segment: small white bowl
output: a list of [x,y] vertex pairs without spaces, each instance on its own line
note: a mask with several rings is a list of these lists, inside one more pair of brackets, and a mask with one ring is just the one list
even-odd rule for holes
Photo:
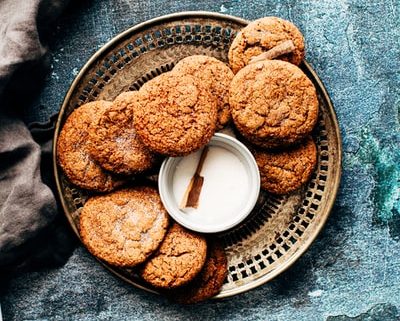
[[200,196],[199,209],[179,209],[181,199],[197,166],[201,151],[192,154],[184,157],[170,157],[164,161],[160,169],[158,183],[161,199],[165,207],[174,220],[186,228],[203,233],[214,233],[227,230],[237,225],[247,217],[255,206],[260,191],[260,177],[258,167],[253,156],[244,144],[232,137],[221,133],[216,133],[208,144],[209,150],[200,175],[204,177],[204,181]]

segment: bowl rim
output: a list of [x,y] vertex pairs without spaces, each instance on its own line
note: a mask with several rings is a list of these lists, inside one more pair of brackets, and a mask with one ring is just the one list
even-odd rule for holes
[[[171,190],[170,181],[172,177],[170,171],[174,171],[175,163],[187,156],[179,157],[169,157],[164,160],[160,168],[158,179],[158,185],[160,197],[164,206],[172,218],[181,225],[193,231],[203,233],[215,233],[224,232],[240,224],[251,212],[256,204],[259,195],[261,182],[259,170],[255,159],[248,148],[241,142],[237,139],[229,135],[222,133],[215,133],[209,142],[205,146],[213,145],[213,142],[221,142],[225,145],[231,146],[236,152],[237,157],[246,160],[244,164],[247,170],[249,179],[249,192],[245,201],[238,214],[233,216],[234,219],[230,220],[225,224],[212,225],[210,224],[200,224],[186,220],[182,215],[181,211],[171,195]],[[233,154],[235,153],[229,149]]]

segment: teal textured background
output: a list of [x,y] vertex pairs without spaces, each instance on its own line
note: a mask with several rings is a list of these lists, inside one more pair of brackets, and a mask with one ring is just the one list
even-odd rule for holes
[[357,320],[400,320],[400,126],[399,122],[400,104],[400,2],[396,0],[366,1],[288,1],[238,1],[154,1],[104,0],[94,1],[74,2],[60,19],[52,34],[50,42],[52,69],[40,94],[25,116],[27,121],[43,121],[57,111],[72,80],[88,58],[106,42],[123,30],[145,20],[169,13],[190,10],[205,10],[226,13],[249,19],[272,15],[291,20],[302,30],[306,40],[306,59],[318,73],[330,94],[337,113],[343,138],[343,175],[339,194],[333,211],[323,231],[308,251],[286,272],[267,284],[249,292],[230,298],[187,307],[172,304],[162,298],[132,287],[115,278],[105,270],[80,246],[66,265],[60,268],[26,274],[13,279],[1,293],[0,299],[5,320],[258,320],[328,320],[332,321]]

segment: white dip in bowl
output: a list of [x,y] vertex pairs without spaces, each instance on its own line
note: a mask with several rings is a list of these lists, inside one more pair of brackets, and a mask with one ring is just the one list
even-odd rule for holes
[[253,208],[257,200],[260,187],[260,178],[257,165],[251,153],[241,142],[225,134],[216,133],[208,144],[209,149],[200,174],[204,179],[200,195],[198,208],[179,208],[188,185],[195,172],[202,150],[196,152],[184,157],[171,157],[165,160],[161,167],[158,181],[160,194],[164,205],[171,216],[180,224],[192,230],[205,233],[211,233],[220,232],[232,228],[246,218]]

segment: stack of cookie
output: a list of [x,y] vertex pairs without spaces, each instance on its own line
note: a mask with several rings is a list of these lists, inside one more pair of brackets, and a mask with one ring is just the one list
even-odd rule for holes
[[[304,58],[304,42],[302,34],[295,25],[288,21],[274,17],[267,17],[253,21],[238,33],[229,50],[229,63],[235,75],[231,84],[229,101],[231,106],[234,124],[245,141],[249,142],[260,171],[262,188],[274,194],[286,194],[297,189],[310,179],[317,161],[317,151],[315,143],[310,135],[318,119],[318,101],[315,87],[309,79],[298,66]],[[290,51],[278,56],[276,60],[267,60],[261,61],[257,58],[264,56],[280,46],[289,42]]]
[[[248,144],[258,163],[263,188],[271,193],[284,194],[295,190],[308,180],[316,163],[316,147],[310,135],[318,116],[318,102],[314,85],[296,65],[302,61],[304,54],[304,43],[302,35],[294,25],[282,19],[271,17],[253,21],[237,35],[229,51],[230,67],[215,58],[201,55],[188,57],[180,61],[173,70],[152,79],[139,90],[120,94],[113,102],[95,101],[82,105],[70,114],[61,131],[57,143],[57,160],[70,182],[81,188],[102,193],[89,198],[80,214],[80,232],[82,241],[92,254],[111,265],[126,268],[134,268],[144,281],[179,302],[194,303],[211,297],[219,292],[227,273],[227,262],[224,250],[216,241],[187,230],[171,221],[155,187],[134,182],[133,177],[144,176],[157,166],[163,156],[184,156],[196,151],[208,143],[215,132],[230,124],[232,119],[241,139]],[[292,49],[273,60],[258,61],[262,54],[276,48],[286,41],[290,41]],[[131,187],[119,188],[129,182]]]
[[120,93],[113,102],[97,101],[84,104],[70,114],[63,127],[57,142],[57,156],[59,164],[70,181],[79,187],[97,192],[109,193],[89,197],[80,214],[80,233],[82,241],[93,255],[113,266],[134,269],[148,284],[181,303],[194,303],[212,297],[219,292],[227,273],[227,259],[223,248],[218,241],[187,230],[171,220],[162,203],[156,188],[138,183],[112,191],[139,175],[143,176],[159,164],[158,160],[163,156],[182,156],[192,153],[207,144],[217,129],[221,129],[230,122],[229,88],[234,73],[222,62],[212,57],[202,56],[191,56],[180,61],[172,71],[161,75],[148,82],[138,91]]

